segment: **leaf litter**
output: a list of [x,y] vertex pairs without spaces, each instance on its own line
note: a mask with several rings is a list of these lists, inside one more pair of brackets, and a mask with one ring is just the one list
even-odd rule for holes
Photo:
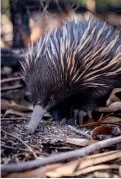
[[[121,116],[120,105],[121,99],[118,97],[109,97],[106,107],[103,107],[104,111],[101,112],[100,107],[94,113],[93,118],[88,120],[82,125],[71,126],[70,128],[68,124],[61,124],[58,122],[51,119],[49,113],[42,121],[37,129],[34,134],[30,135],[26,133],[26,127],[29,121],[32,111],[31,102],[25,99],[28,95],[25,88],[24,92],[24,96],[21,101],[17,100],[20,99],[14,94],[20,94],[23,89],[17,89],[13,90],[9,89],[10,90],[2,92],[2,102],[1,107],[2,111],[1,116],[1,124],[2,128],[1,133],[1,148],[2,152],[1,157],[1,162],[2,166],[21,163],[26,162],[30,162],[37,159],[40,159],[64,152],[72,151],[87,147],[100,141],[113,138],[121,135]],[[120,158],[121,154],[120,149],[121,149],[119,141],[117,144],[102,148],[93,152],[93,153],[86,156],[69,159],[59,163],[46,164],[45,166],[38,167],[34,167],[28,171],[15,172],[2,172],[2,176],[10,178],[11,177],[20,177],[29,178],[34,177],[38,178],[43,177],[84,177],[93,176],[121,177],[121,162]],[[120,89],[113,90],[112,94],[116,96],[116,92],[120,93]],[[19,80],[17,84],[21,83],[18,76],[13,82],[16,86],[16,80]],[[115,109],[109,108],[113,111],[107,111],[107,107],[109,107],[114,105]],[[115,105],[118,101],[119,106]],[[87,136],[82,135],[84,134],[88,134]]]

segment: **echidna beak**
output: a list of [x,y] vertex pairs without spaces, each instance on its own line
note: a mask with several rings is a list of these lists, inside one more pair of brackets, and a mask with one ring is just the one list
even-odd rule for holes
[[34,106],[34,107],[31,119],[27,127],[27,130],[29,134],[32,134],[34,132],[38,125],[41,120],[46,112],[47,112],[44,108],[39,105],[38,105]]

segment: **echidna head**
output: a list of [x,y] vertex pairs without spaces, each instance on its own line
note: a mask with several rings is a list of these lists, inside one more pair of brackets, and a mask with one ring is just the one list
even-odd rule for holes
[[[44,57],[38,57],[38,58],[35,62],[35,56],[27,57],[27,59],[29,58],[29,63],[26,59],[26,61],[24,64],[22,63],[24,71],[24,75],[25,81],[31,94],[32,100],[34,107],[34,109],[31,120],[29,124],[28,129],[30,133],[33,133],[41,119],[46,112],[50,110],[54,107],[59,103],[70,96],[69,90],[71,82],[67,79],[66,78],[66,74],[68,78],[68,76],[63,69],[61,65],[57,63],[54,67],[55,64],[51,61],[53,60],[48,58],[48,53],[44,55],[42,56]],[[28,62],[29,64],[26,63]]]
[[28,90],[30,91],[32,100],[34,106],[39,105],[48,110],[52,108],[58,103],[62,101],[65,97],[66,94],[62,88],[62,86],[60,84],[58,77],[56,76],[55,75],[54,71],[51,69],[43,62],[42,67],[38,62],[34,67],[31,72],[27,74],[26,81],[27,87],[28,85]]
[[[40,38],[38,42],[30,48],[28,50],[25,57],[25,61],[21,63],[23,71],[23,75],[24,77],[29,90],[31,93],[32,99],[34,106],[39,104],[40,105],[45,109],[49,109],[56,105],[60,102],[67,98],[71,95],[70,92],[74,93],[73,92],[73,88],[78,85],[75,85],[74,87],[73,83],[77,78],[81,72],[77,71],[78,61],[75,61],[75,57],[76,51],[74,53],[74,51],[76,44],[74,44],[70,41],[68,41],[68,38],[62,29],[59,29],[53,33],[51,33],[47,32],[44,36],[45,37]],[[71,88],[72,90],[68,89]]]
[[[69,81],[65,79],[63,78],[65,78],[62,72],[57,71],[62,74],[57,74],[54,68],[49,68],[51,67],[46,64],[46,59],[41,59],[41,61],[39,61],[34,65],[32,66],[30,71],[28,71],[25,77],[25,79],[28,89],[31,94],[32,101],[34,106],[39,105],[48,111],[49,110],[56,106],[58,104],[63,101],[71,95],[71,91],[70,88],[72,88],[71,83],[69,85]],[[44,61],[43,62],[43,63],[40,62]],[[73,90],[72,92],[74,92]]]

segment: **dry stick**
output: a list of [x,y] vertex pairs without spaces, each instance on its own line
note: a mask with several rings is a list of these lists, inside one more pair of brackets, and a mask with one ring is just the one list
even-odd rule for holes
[[10,146],[6,146],[8,145],[1,144],[1,149],[3,147],[4,148],[16,150],[19,150],[27,152],[31,152],[32,151],[22,148],[17,148]]
[[5,92],[6,91],[18,89],[23,88],[23,85],[16,85],[14,86],[13,86],[1,88],[1,92]]
[[26,107],[16,104],[12,104],[6,103],[8,104],[1,103],[1,108],[2,110],[13,109],[20,112],[32,112],[32,109],[30,109]]
[[81,131],[77,129],[72,126],[68,125],[69,128],[75,132],[89,139],[91,138],[90,135],[87,134],[83,131]]
[[1,80],[1,84],[11,82],[15,81],[20,80],[23,78],[21,77],[13,77],[15,78],[10,78]]
[[118,123],[120,122],[110,122],[106,121],[108,122],[104,121],[96,121],[98,122],[94,122],[82,125],[79,126],[80,128],[85,127],[92,127],[106,124],[115,125],[117,125],[117,123],[120,127],[121,125],[121,124]]
[[10,164],[2,165],[1,167],[1,171],[4,172],[15,172],[28,170],[42,166],[48,164],[59,162],[69,159],[71,159],[77,157],[85,156],[95,151],[103,148],[108,147],[110,146],[121,142],[121,136],[120,136],[118,137],[117,137],[109,139],[95,143],[91,145],[78,150],[73,151],[65,152],[58,154],[53,155],[48,157],[44,157],[43,159],[39,159],[31,161],[29,161],[21,163]]
[[37,157],[35,153],[30,146],[27,145],[23,140],[16,136],[11,134],[11,133],[6,132],[5,130],[1,129],[2,132],[14,138],[15,138],[26,146],[29,151],[33,154],[34,158],[38,158]]
[[8,120],[12,120],[10,121],[15,120],[25,120],[29,117],[24,117],[12,118],[8,117],[10,118],[1,118],[1,120],[7,121]]

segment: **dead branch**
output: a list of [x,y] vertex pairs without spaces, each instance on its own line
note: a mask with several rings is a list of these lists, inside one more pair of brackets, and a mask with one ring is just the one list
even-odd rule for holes
[[1,80],[1,84],[11,82],[15,81],[20,80],[23,78],[21,77],[13,77],[15,78],[10,78]]
[[72,126],[68,125],[69,128],[73,131],[89,139],[90,139],[90,135],[89,135],[83,131],[79,130]]
[[15,104],[10,104],[6,103],[8,104],[1,103],[1,110],[13,109],[17,111],[24,112],[32,112],[32,109],[19,105]]
[[23,86],[24,85],[15,85],[13,86],[12,86],[1,88],[1,92],[3,92],[11,90],[21,89]]
[[9,120],[7,121],[20,120],[26,120],[28,118],[26,117],[16,117],[12,118],[8,117],[8,118],[5,117],[0,119],[5,121]]
[[31,151],[23,148],[18,147],[20,148],[17,148],[10,146],[2,144],[1,145],[2,149],[3,148],[15,150],[20,150],[25,152],[29,152]]
[[101,141],[98,142],[91,145],[78,150],[73,151],[65,152],[58,154],[53,155],[49,157],[44,157],[43,159],[39,159],[31,161],[23,162],[24,163],[10,164],[2,165],[1,168],[2,173],[9,172],[13,172],[24,171],[39,167],[45,165],[49,164],[54,163],[60,162],[65,160],[74,158],[78,157],[85,156],[100,149],[111,146],[112,145],[117,144],[121,142],[121,136],[120,136],[118,137],[117,137]]

